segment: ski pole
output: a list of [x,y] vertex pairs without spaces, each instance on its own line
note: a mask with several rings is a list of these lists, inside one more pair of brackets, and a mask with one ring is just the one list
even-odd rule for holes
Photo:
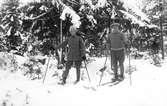
[[131,49],[130,51],[132,44],[132,34],[131,36],[132,32],[131,34],[129,29],[128,34],[130,34],[129,40],[129,44],[131,45],[128,45],[129,53],[128,52],[129,56],[129,71],[130,83],[130,87],[132,84],[131,71],[131,64],[130,59],[131,61],[130,55]]
[[48,69],[49,64],[50,60],[51,55],[50,57],[51,53],[49,51],[49,56],[46,69],[43,80],[43,85],[44,83]]
[[130,87],[132,84],[131,73],[131,69],[130,56],[130,47],[129,50],[129,71],[130,83]]
[[99,85],[100,86],[103,76],[104,72],[104,69],[107,67],[105,66],[107,61],[107,57],[106,55],[105,64],[104,62],[104,67],[100,70],[102,73],[100,78]]
[[88,76],[89,82],[91,82],[90,78],[87,67],[85,60],[84,59],[85,68]]

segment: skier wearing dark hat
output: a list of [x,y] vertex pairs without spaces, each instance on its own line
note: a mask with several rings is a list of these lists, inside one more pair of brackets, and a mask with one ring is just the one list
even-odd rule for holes
[[[111,29],[112,29],[111,33],[109,33],[108,38],[108,46],[110,51],[111,57],[111,64],[113,65],[114,71],[114,78],[112,80],[113,82],[119,80],[123,80],[124,78],[124,61],[125,57],[124,50],[126,41],[125,39],[125,35],[119,30],[119,26],[121,26],[117,23],[115,23],[111,25]],[[120,75],[118,75],[118,64],[119,62],[120,71]]]

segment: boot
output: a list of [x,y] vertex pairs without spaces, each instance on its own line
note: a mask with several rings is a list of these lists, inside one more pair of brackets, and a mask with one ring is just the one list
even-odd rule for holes
[[77,80],[73,83],[76,84],[80,81],[78,80]]
[[118,76],[120,77],[118,78],[120,82],[121,81],[124,80],[124,75],[122,74]]
[[60,80],[62,81],[57,84],[64,85],[66,84],[66,81],[63,79]]
[[80,81],[80,69],[77,69],[76,73],[77,75],[77,80],[73,83],[76,84]]
[[67,71],[67,69],[63,72],[61,82],[60,84],[62,85],[66,84],[66,80],[69,72],[69,68]]
[[118,81],[118,75],[116,74],[115,74],[113,79],[112,77],[112,82]]

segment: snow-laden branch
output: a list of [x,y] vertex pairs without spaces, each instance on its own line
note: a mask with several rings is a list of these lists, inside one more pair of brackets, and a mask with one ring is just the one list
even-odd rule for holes
[[141,9],[140,10],[138,5],[140,4],[134,0],[121,0],[122,3],[123,1],[123,8],[124,6],[127,11],[131,10],[133,13],[131,13],[140,17],[142,21],[145,21],[150,22],[150,20],[145,13],[143,13]]
[[64,4],[64,8],[62,13],[60,17],[60,19],[65,20],[66,19],[66,15],[69,15],[71,19],[71,21],[74,27],[75,25],[76,29],[77,27],[78,29],[81,24],[80,20],[80,16],[72,9],[68,6],[65,6]]
[[97,21],[94,19],[93,15],[87,15],[87,17],[94,27],[95,25],[96,23],[97,25]]
[[61,5],[63,8],[62,15],[61,13],[60,19],[65,20],[66,19],[66,15],[69,15],[71,19],[71,23],[72,23],[74,27],[79,28],[80,24],[81,26],[80,17],[73,9],[66,5],[60,0],[56,0],[57,2],[57,4]]
[[40,0],[19,0],[20,3],[19,8],[23,7],[29,4],[30,3],[37,2],[38,3],[42,1]]
[[98,8],[106,6],[108,4],[107,1],[108,0],[98,0],[97,5],[96,3],[96,8]]
[[81,4],[88,4],[91,8],[92,9],[94,10],[95,8],[94,4],[93,6],[92,0],[80,0]]
[[153,28],[158,28],[158,26],[153,24],[148,24],[144,22],[143,21],[138,19],[134,16],[125,11],[121,10],[119,11],[122,12],[127,20],[128,19],[129,19],[133,22],[131,23],[137,24],[141,27],[148,26],[146,27]]
[[97,9],[101,7],[105,7],[108,3],[107,0],[99,0],[96,2],[98,3],[94,5],[92,2],[92,0],[81,0],[81,4],[88,4],[91,8],[93,10]]
[[0,0],[0,11],[3,7],[2,4],[3,4],[5,0]]
[[[80,24],[81,24],[80,19],[80,17],[73,9],[66,5],[60,0],[52,0],[52,3],[58,7],[56,8],[60,8],[61,5],[62,9],[62,12],[60,16],[61,21],[62,20],[65,20],[66,18],[66,16],[70,16],[71,20],[71,22],[75,27],[79,28]],[[49,13],[52,9],[53,8],[49,9],[48,8],[46,9],[46,7],[42,7],[39,9],[43,9],[47,10],[46,12],[39,15],[35,17],[28,17],[29,20],[35,20],[39,19]],[[24,3],[29,3],[35,1],[33,0],[31,0],[28,2],[25,1]],[[34,0],[36,1],[38,1],[38,0]]]
[[147,11],[151,9],[152,9],[158,5],[159,5],[159,1],[153,1],[155,0],[152,1],[147,3],[145,7],[145,8]]
[[140,25],[138,26],[145,26],[147,24],[143,22],[144,21],[139,20],[134,16],[125,11],[121,10],[119,11],[122,12],[124,14],[125,18],[129,19],[133,22],[131,23],[138,24]]

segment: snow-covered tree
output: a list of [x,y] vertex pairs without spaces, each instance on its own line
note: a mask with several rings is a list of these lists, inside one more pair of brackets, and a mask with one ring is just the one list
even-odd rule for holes
[[166,30],[166,26],[165,28],[167,21],[166,23],[167,17],[166,13],[167,15],[167,7],[166,9],[167,5],[167,1],[165,0],[161,0],[161,3],[160,0],[147,0],[149,1],[143,0],[144,3],[142,4],[144,4],[143,9],[143,11],[145,11],[147,15],[148,15],[151,20],[151,23],[156,24],[158,27],[160,23],[160,19],[162,15],[162,22],[163,20],[162,24],[163,22],[164,31]]
[[21,44],[20,31],[20,27],[22,22],[20,18],[20,11],[18,9],[19,4],[19,0],[6,0],[2,5],[3,8],[1,10],[1,16],[4,18],[1,18],[1,27],[4,29],[5,33],[5,37],[7,41],[6,44],[7,42],[6,46],[7,44],[10,49],[8,50],[15,49],[17,50],[18,49],[17,47]]

